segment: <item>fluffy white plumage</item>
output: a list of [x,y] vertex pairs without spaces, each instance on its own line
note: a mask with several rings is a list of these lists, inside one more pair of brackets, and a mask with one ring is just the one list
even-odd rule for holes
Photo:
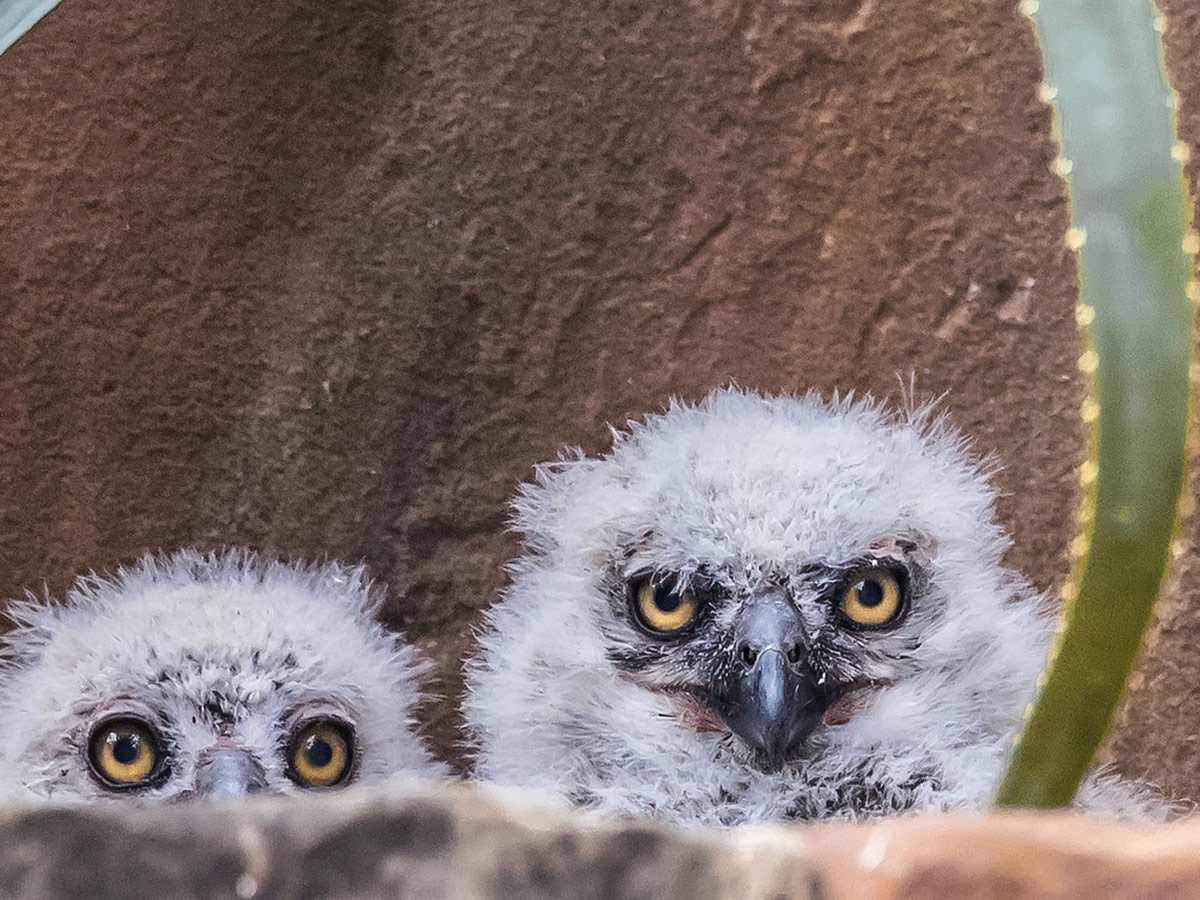
[[[982,807],[988,803],[1046,656],[1053,623],[1042,597],[1000,561],[1009,541],[994,519],[988,464],[972,460],[960,435],[926,407],[894,414],[868,400],[766,397],[732,388],[716,390],[697,406],[680,404],[614,435],[612,452],[596,460],[575,456],[539,468],[516,502],[516,526],[525,536],[527,552],[511,566],[512,582],[490,615],[477,657],[469,664],[465,714],[477,748],[476,777],[548,792],[581,807],[713,824],[830,818],[851,819],[910,810]],[[739,619],[767,593],[786,597],[801,623],[794,657],[810,659],[808,690],[830,692],[822,718],[778,770],[713,712],[713,683],[729,683]],[[866,565],[888,566],[907,587],[907,608],[888,627],[851,630],[832,607],[840,579]],[[646,633],[630,598],[650,572],[676,584],[705,584],[698,624],[677,639]],[[1162,816],[1166,807],[1146,786],[1109,775],[1092,775],[1081,794],[1081,807],[1119,816]]]
[[[373,619],[381,599],[360,566],[294,564],[264,560],[242,550],[207,556],[188,550],[165,556],[148,556],[111,578],[81,577],[62,605],[38,603],[33,597],[9,606],[17,627],[7,635],[0,694],[0,792],[63,801],[126,797],[165,800],[195,795],[297,790],[296,763],[327,781],[345,763],[339,783],[376,782],[397,772],[433,776],[444,773],[417,735],[413,715],[421,697],[419,681],[425,667],[408,647]],[[96,772],[96,753],[120,776],[114,785]],[[135,733],[115,731],[106,750],[100,732],[114,721]],[[148,742],[157,755],[151,771],[137,755]],[[288,745],[309,740],[303,761]],[[144,775],[139,784],[123,784],[134,775]]]

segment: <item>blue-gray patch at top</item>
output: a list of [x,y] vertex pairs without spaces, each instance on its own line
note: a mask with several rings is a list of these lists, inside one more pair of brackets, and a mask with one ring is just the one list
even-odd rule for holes
[[57,5],[60,0],[0,0],[0,53],[4,52],[45,15]]

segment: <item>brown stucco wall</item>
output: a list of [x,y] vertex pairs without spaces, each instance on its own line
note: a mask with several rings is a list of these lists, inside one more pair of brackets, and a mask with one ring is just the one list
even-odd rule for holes
[[[1060,242],[1067,216],[1048,110],[1035,98],[1040,69],[1031,31],[1011,2],[832,0],[644,4],[525,0],[210,3],[67,0],[0,59],[0,596],[44,583],[59,592],[76,573],[129,560],[146,549],[245,544],[276,554],[364,559],[391,590],[386,616],[439,659],[443,691],[453,697],[471,628],[494,596],[515,543],[503,533],[506,499],[532,466],[566,444],[603,449],[607,425],[732,379],[759,389],[856,389],[895,398],[911,372],[921,395],[942,394],[956,422],[1003,462],[1001,514],[1016,538],[1010,561],[1048,590],[1064,577],[1082,446],[1073,263]],[[1199,593],[1188,578],[1174,596],[1115,745],[1120,763],[1197,797]],[[1183,100],[1181,127],[1194,146],[1200,136],[1200,16],[1173,0],[1170,47]],[[428,713],[441,750],[452,752],[456,722],[446,703]]]

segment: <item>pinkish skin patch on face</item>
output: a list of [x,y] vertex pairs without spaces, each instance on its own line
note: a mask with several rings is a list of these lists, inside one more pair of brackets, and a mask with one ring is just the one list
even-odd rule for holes
[[893,682],[889,681],[874,681],[847,687],[836,701],[831,705],[822,718],[822,726],[829,727],[847,724],[869,703],[875,692],[892,686]]
[[693,696],[689,696],[681,719],[686,724],[698,733],[730,733],[729,728],[712,707]]
[[854,688],[841,695],[826,711],[822,719],[822,725],[827,727],[847,724],[859,710],[865,706],[867,699],[867,690],[863,688]]
[[676,710],[674,717],[686,726],[699,733],[729,733],[729,729],[714,709],[693,691],[683,688],[641,684],[646,689],[669,698]]

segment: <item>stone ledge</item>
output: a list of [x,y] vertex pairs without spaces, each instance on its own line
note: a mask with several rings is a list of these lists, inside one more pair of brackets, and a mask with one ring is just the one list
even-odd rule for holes
[[269,900],[367,898],[660,898],[816,898],[820,891],[814,872],[768,829],[740,834],[679,832],[653,823],[612,821],[547,811],[501,793],[462,786],[417,786],[383,796],[366,788],[324,797],[272,798],[231,805],[196,804],[159,807],[26,808],[0,813],[0,894],[7,898],[119,898]]
[[1111,898],[1200,898],[1200,822],[1136,827],[1066,813],[1013,811],[976,816],[922,816],[855,826],[825,825],[794,829],[800,858],[820,861],[819,874],[827,897],[878,900],[897,898],[1023,898],[1107,900]]
[[819,900],[906,898],[1200,897],[1200,825],[1186,823],[1141,829],[1064,814],[1008,813],[974,817],[925,816],[860,825],[823,825],[712,831],[681,831],[646,822],[611,820],[547,810],[509,793],[462,786],[409,786],[290,800],[274,798],[234,805],[88,808],[12,808],[0,814],[0,895],[17,898],[51,897],[266,900],[369,898],[615,898],[737,898],[741,900]]

